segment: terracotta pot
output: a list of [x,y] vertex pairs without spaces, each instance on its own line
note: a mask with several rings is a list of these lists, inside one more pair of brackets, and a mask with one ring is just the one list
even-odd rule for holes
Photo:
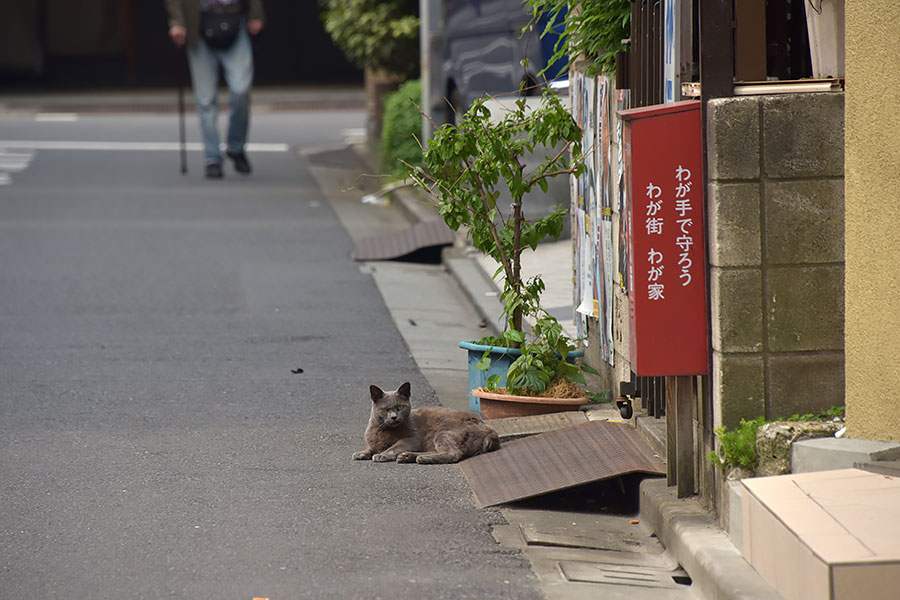
[[578,410],[579,407],[587,402],[586,397],[572,398],[549,398],[501,394],[488,391],[483,388],[477,388],[470,393],[480,399],[480,407],[483,418],[490,419],[519,416],[526,416]]

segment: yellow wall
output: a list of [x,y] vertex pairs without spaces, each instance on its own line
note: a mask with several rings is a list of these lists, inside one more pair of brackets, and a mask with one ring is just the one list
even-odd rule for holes
[[847,425],[849,437],[900,442],[900,80],[897,76],[900,71],[900,4],[894,0],[846,0],[845,188],[846,234],[845,328]]

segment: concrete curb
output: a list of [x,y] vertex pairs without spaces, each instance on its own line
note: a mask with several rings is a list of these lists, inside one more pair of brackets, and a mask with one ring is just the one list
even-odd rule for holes
[[[475,261],[466,255],[462,248],[446,248],[442,254],[442,262],[445,268],[457,282],[460,288],[474,307],[481,318],[487,323],[487,327],[491,335],[498,335],[504,329],[499,319],[501,310],[498,298],[498,289]],[[419,200],[415,191],[406,188],[395,191],[393,196],[401,210],[412,223],[428,220],[437,220],[441,218],[433,206]]]
[[481,268],[471,259],[452,249],[447,249],[443,254],[443,263],[446,269],[457,282],[460,288],[486,323],[491,335],[498,335],[503,330],[503,326],[499,319],[501,309],[498,299],[498,291]]
[[702,598],[718,600],[782,600],[781,596],[746,561],[724,532],[716,526],[708,513],[693,499],[677,499],[674,487],[667,487],[665,480],[655,479],[642,481],[640,499],[640,517],[656,534],[659,540],[691,577],[696,594]]

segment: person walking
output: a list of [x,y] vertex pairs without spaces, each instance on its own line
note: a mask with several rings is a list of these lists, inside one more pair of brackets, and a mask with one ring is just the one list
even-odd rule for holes
[[252,169],[245,152],[249,123],[250,95],[253,76],[253,59],[250,35],[258,35],[264,27],[265,19],[262,0],[165,0],[169,23],[169,35],[174,44],[180,47],[186,45],[193,90],[203,139],[204,151],[205,177],[215,179],[223,177],[218,121],[217,91],[218,85],[218,70],[221,65],[229,91],[229,119],[226,140],[226,156],[233,161],[235,170],[242,174],[249,174]]

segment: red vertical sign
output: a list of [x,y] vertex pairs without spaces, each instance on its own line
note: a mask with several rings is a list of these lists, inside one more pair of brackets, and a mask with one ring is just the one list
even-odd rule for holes
[[619,115],[625,120],[625,166],[627,182],[628,254],[628,272],[631,333],[630,341],[632,370],[639,376],[691,375],[707,373],[708,366],[706,269],[700,105],[697,100],[620,111]]

